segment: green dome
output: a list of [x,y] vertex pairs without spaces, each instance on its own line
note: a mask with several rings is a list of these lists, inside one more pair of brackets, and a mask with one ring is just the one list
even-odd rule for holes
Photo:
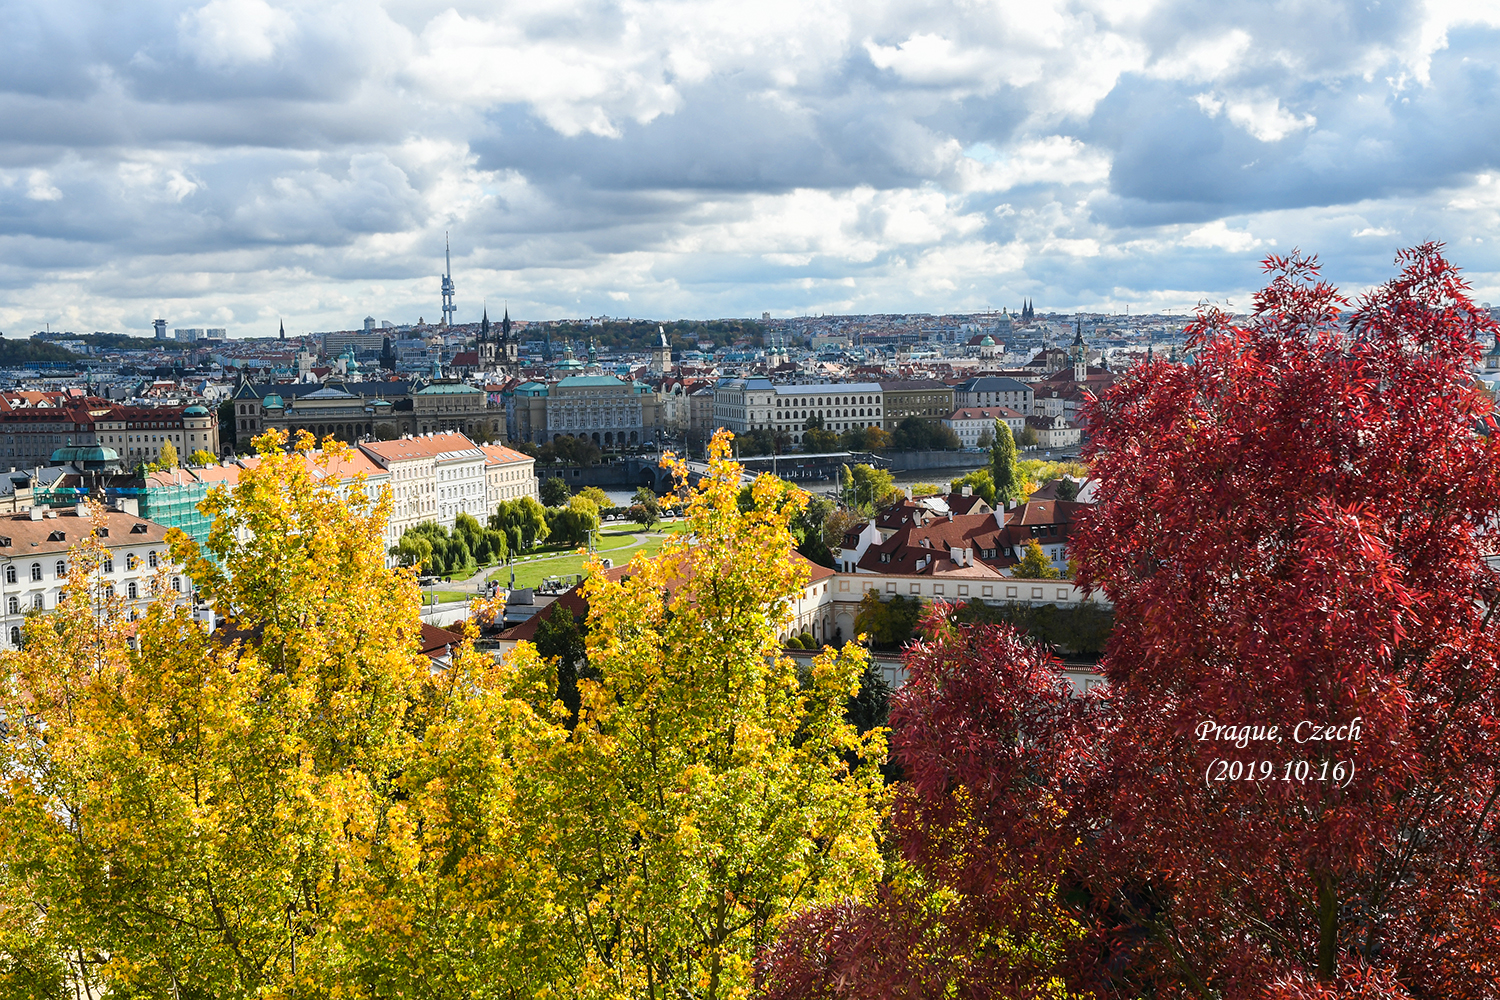
[[281,396],[273,393],[264,397],[262,405],[266,408],[284,408],[284,402]]
[[189,406],[183,411],[185,416],[205,416],[209,415],[209,411],[201,405],[195,404]]

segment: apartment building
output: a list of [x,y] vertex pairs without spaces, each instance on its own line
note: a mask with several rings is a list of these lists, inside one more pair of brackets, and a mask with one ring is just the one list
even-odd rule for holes
[[841,432],[857,427],[880,426],[884,407],[881,385],[875,382],[776,384],[765,378],[722,379],[714,388],[714,425],[739,434],[760,428],[785,431],[794,444],[799,444],[808,420],[818,417],[828,431]]
[[452,431],[400,438],[396,440],[360,442],[359,449],[390,475],[393,504],[390,531],[397,540],[407,528],[431,520],[451,530],[459,513],[467,513],[482,521],[488,517],[486,452],[462,434]]
[[501,501],[518,499],[524,495],[539,500],[539,486],[535,472],[535,459],[522,453],[501,445],[481,445],[485,457],[486,493],[486,510],[492,512]]
[[34,507],[27,513],[0,516],[0,633],[13,649],[22,645],[22,627],[26,614],[65,607],[64,588],[67,581],[71,548],[96,531],[107,554],[100,570],[100,585],[105,596],[122,598],[133,604],[144,604],[152,598],[157,588],[173,590],[187,600],[192,588],[190,582],[170,563],[165,526],[119,511],[106,511],[103,524],[96,528],[82,505],[74,509],[58,511]]

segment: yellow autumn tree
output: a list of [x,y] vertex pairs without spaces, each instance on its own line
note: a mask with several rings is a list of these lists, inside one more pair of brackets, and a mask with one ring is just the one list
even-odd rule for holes
[[689,528],[653,558],[637,557],[615,581],[594,565],[584,590],[589,604],[580,712],[575,726],[561,701],[553,702],[557,672],[527,643],[509,661],[517,696],[530,698],[552,724],[516,740],[514,821],[532,828],[547,861],[555,996],[721,999],[748,995],[754,958],[789,916],[814,903],[861,894],[881,873],[876,834],[885,800],[878,765],[884,758],[884,730],[861,737],[843,716],[867,661],[857,644],[826,650],[805,669],[781,654],[778,633],[791,623],[791,600],[808,586],[807,565],[796,556],[788,525],[807,498],[767,476],[754,483],[750,510],[739,509],[740,467],[729,459],[729,435],[721,433],[711,442],[708,476],[689,491],[684,464],[675,463]]
[[65,613],[33,617],[26,626],[24,651],[4,654],[4,719],[23,720],[0,745],[0,848],[11,906],[0,910],[0,948],[35,945],[67,965],[72,987],[121,997],[374,996],[390,974],[419,975],[426,966],[402,953],[430,955],[455,917],[448,905],[454,881],[480,874],[502,823],[477,805],[505,800],[486,779],[500,777],[496,718],[506,704],[492,695],[493,664],[462,642],[439,679],[419,651],[418,592],[409,572],[385,567],[382,541],[389,500],[313,471],[339,461],[339,446],[332,441],[309,463],[307,435],[290,454],[276,432],[256,441],[263,460],[232,488],[214,490],[200,508],[215,519],[203,550],[179,532],[170,538],[174,562],[226,620],[211,636],[162,578],[155,599],[134,608],[104,588],[100,539],[91,537],[72,554]]

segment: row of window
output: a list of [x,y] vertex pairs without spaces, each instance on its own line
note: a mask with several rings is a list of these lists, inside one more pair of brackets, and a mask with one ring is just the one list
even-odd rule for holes
[[[4,578],[7,584],[18,583],[19,574],[15,563],[6,565]],[[30,581],[43,581],[44,568],[42,562],[33,562],[30,567]],[[60,579],[67,576],[67,562],[59,558],[54,565],[54,576]],[[127,570],[134,570],[141,563],[136,553],[127,553],[125,565]],[[149,568],[156,569],[159,564],[158,553],[153,550],[148,552],[146,561]],[[104,557],[102,571],[106,573],[114,572],[113,557]]]
[[[6,602],[6,610],[9,615],[21,614],[23,601],[17,596],[10,596]],[[126,599],[137,600],[142,596],[140,587],[136,581],[130,581],[125,584]],[[45,610],[45,596],[41,593],[34,593],[28,603],[32,610]],[[173,576],[170,583],[172,590],[177,593],[182,593],[182,584],[181,577]],[[105,596],[113,600],[117,595],[116,586],[108,584],[104,588]],[[153,579],[147,586],[152,596],[158,593],[158,583]],[[66,591],[58,593],[57,600],[60,604],[66,598]]]

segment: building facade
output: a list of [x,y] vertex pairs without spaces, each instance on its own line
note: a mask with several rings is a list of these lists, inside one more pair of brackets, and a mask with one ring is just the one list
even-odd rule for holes
[[981,447],[981,440],[987,432],[993,436],[995,421],[1002,420],[1014,436],[1019,436],[1025,428],[1027,418],[1021,412],[1004,406],[964,407],[956,410],[942,421],[951,429],[965,448]]
[[500,502],[517,499],[526,496],[539,500],[539,486],[535,471],[535,459],[503,445],[488,444],[480,446],[485,455],[486,485],[486,510],[492,513]]
[[970,379],[954,388],[954,408],[1002,406],[1009,408],[1028,416],[1033,413],[1034,392],[1031,386],[1014,378],[991,376],[983,376]]
[[934,379],[911,379],[913,380],[884,381],[879,383],[884,405],[884,430],[893,431],[903,420],[914,416],[931,423],[939,423],[954,410],[954,392],[951,386]]
[[397,540],[408,527],[431,521],[451,530],[459,513],[467,513],[483,522],[487,519],[486,453],[476,444],[458,432],[442,432],[388,441],[361,442],[358,448],[388,474],[392,495],[391,535]]
[[34,507],[28,513],[0,516],[0,635],[13,648],[21,647],[24,619],[28,613],[54,611],[65,605],[64,594],[73,546],[97,531],[106,556],[97,576],[101,597],[123,599],[132,617],[159,592],[173,591],[186,601],[192,590],[191,583],[171,564],[166,539],[167,527],[118,510],[104,512],[102,526],[97,528],[82,506],[59,511]]

